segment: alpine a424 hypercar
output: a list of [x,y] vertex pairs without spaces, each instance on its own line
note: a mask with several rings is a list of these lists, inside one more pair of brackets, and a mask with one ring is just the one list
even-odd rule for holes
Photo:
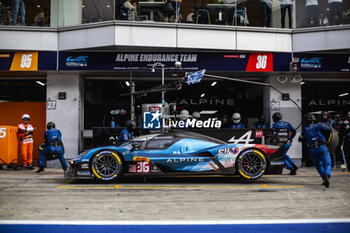
[[68,178],[96,178],[100,180],[107,181],[116,179],[120,176],[133,175],[147,176],[152,175],[156,175],[160,176],[204,174],[223,175],[238,174],[246,179],[254,180],[260,177],[264,174],[281,174],[284,164],[283,146],[266,145],[258,144],[229,144],[214,138],[191,132],[185,131],[181,132],[173,132],[154,134],[150,134],[138,137],[118,146],[105,146],[92,149],[85,151],[69,162],[70,167],[67,173]]

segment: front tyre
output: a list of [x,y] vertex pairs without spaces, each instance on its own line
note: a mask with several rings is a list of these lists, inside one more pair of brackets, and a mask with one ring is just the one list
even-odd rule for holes
[[121,174],[123,166],[122,161],[120,157],[117,153],[117,152],[110,150],[103,150],[99,151],[92,157],[91,162],[91,168],[92,172],[96,178],[100,180],[107,181],[113,180],[115,179]]
[[250,150],[243,151],[238,157],[236,162],[237,166],[237,170],[240,175],[244,178],[249,180],[253,180],[257,179],[263,175],[266,169],[267,165],[266,158],[264,154],[260,151],[255,149],[248,149]]

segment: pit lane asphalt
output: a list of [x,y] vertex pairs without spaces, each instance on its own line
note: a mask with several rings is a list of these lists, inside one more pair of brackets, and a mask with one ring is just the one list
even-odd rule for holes
[[282,219],[319,219],[350,218],[350,173],[336,169],[332,170],[331,187],[326,190],[321,184],[321,180],[314,168],[299,168],[297,176],[289,176],[287,171],[282,175],[265,176],[253,182],[246,181],[236,176],[232,177],[199,177],[145,178],[129,177],[120,179],[117,183],[103,183],[96,180],[65,180],[62,169],[45,169],[44,173],[37,174],[33,171],[0,170],[0,220],[106,220],[110,221],[129,220],[243,220],[259,219],[263,220]]

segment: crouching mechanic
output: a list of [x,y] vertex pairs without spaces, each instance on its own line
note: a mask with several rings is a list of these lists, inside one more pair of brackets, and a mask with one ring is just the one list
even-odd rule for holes
[[48,122],[47,126],[47,130],[44,135],[44,145],[39,147],[40,155],[40,167],[37,171],[37,173],[44,171],[45,164],[46,160],[46,156],[54,155],[57,156],[61,164],[64,171],[68,170],[67,169],[67,165],[64,158],[64,150],[62,140],[62,135],[60,131],[55,128],[55,124],[52,122]]
[[305,143],[307,145],[309,153],[314,164],[319,174],[324,182],[321,184],[328,188],[330,184],[329,180],[331,176],[331,161],[327,146],[326,145],[326,135],[330,133],[330,129],[326,125],[322,124],[315,124],[316,118],[312,115],[307,115],[307,126],[303,129],[301,134],[298,140]]

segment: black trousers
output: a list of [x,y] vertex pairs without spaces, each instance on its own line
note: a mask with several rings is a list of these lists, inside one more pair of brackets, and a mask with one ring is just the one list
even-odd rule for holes
[[314,23],[312,24],[315,26],[319,26],[319,12],[318,5],[311,5],[306,7],[307,17],[307,26],[309,27],[313,26],[311,25],[311,21],[312,19]]
[[[329,22],[330,25],[336,25],[343,24],[342,7],[342,3],[340,2],[333,2],[329,4],[330,11]],[[338,17],[338,21],[339,22],[335,23],[335,15],[339,16]]]
[[281,5],[281,27],[284,28],[285,28],[285,21],[286,11],[288,11],[289,21],[289,28],[292,28],[292,11],[293,5]]
[[262,16],[261,20],[262,24],[262,27],[270,27],[271,22],[271,18],[272,10],[270,6],[265,2],[261,2],[261,12]]

